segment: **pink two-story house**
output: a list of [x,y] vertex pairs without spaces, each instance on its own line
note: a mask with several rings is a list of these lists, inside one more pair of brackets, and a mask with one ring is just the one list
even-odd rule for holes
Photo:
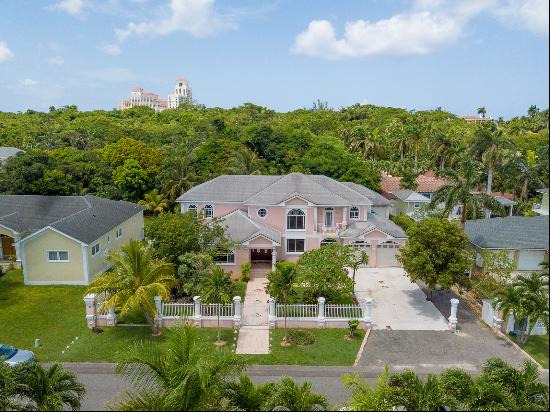
[[395,256],[407,237],[402,229],[389,220],[389,201],[379,194],[363,186],[349,182],[340,182],[322,175],[306,175],[299,173],[293,173],[283,176],[243,175],[224,175],[194,187],[177,199],[183,212],[191,210],[203,212],[206,218],[221,218],[229,237],[240,245],[233,251],[218,258],[217,263],[223,266],[235,276],[240,275],[240,265],[246,262],[270,262],[274,265],[276,261],[284,260],[295,261],[306,251],[318,248],[327,243],[336,242],[364,249],[369,255],[369,266],[374,267],[400,266]]

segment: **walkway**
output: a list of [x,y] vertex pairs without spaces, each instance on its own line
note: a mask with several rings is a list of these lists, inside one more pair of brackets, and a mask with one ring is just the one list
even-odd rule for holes
[[269,296],[265,290],[267,282],[265,275],[271,268],[271,265],[255,265],[251,271],[251,278],[247,285],[246,293],[242,311],[242,317],[236,351],[237,354],[269,354],[269,335],[268,310],[268,302]]

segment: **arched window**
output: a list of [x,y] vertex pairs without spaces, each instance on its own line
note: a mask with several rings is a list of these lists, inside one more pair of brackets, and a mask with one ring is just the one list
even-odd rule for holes
[[298,209],[291,209],[287,215],[287,229],[292,230],[305,230],[305,214],[302,210]]
[[196,212],[197,210],[197,206],[193,204],[189,204],[191,205],[188,205],[187,209],[188,211],[192,211]]
[[357,207],[351,207],[350,210],[349,215],[350,219],[359,219],[359,208]]
[[213,209],[212,205],[205,205],[203,211],[204,209],[205,218],[212,218],[213,216]]

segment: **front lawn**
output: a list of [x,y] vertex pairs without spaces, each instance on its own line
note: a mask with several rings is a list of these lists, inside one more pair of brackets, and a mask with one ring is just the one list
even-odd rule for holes
[[358,351],[361,345],[365,332],[361,330],[356,331],[356,335],[354,339],[350,341],[345,339],[348,329],[306,329],[315,335],[316,340],[314,344],[305,346],[301,346],[293,345],[289,347],[282,347],[280,343],[284,335],[284,328],[271,330],[270,338],[271,342],[271,353],[266,355],[242,355],[251,364],[274,365],[314,365],[337,366],[349,366],[353,365]]
[[[546,335],[533,335],[535,336],[530,336],[528,342],[524,345],[518,344],[521,348],[531,355],[540,365],[546,369],[548,369],[549,365],[549,337]],[[514,341],[517,343],[516,337],[513,337]]]

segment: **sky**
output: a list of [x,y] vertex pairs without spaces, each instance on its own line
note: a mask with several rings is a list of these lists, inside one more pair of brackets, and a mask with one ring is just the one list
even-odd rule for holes
[[112,109],[137,85],[164,98],[171,93],[178,77],[188,77],[196,101],[209,107],[234,107],[250,101],[282,112],[310,106],[318,99],[336,109],[357,103],[425,110],[441,107],[458,115],[475,114],[478,107],[486,106],[488,115],[507,118],[525,113],[531,104],[547,109],[549,97],[549,0],[537,0],[184,0],[0,0],[0,111],[48,110],[50,106],[77,105],[81,110]]

